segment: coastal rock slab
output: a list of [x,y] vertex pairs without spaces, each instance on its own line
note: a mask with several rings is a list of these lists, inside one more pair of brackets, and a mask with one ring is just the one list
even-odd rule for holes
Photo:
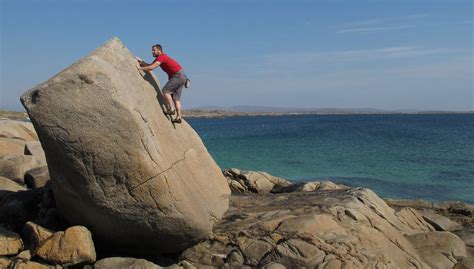
[[51,179],[51,183],[58,209],[71,224],[83,225],[89,228],[100,243],[110,248],[127,249],[131,251],[169,252],[181,251],[210,234],[214,223],[218,221],[227,209],[230,190],[221,171],[208,152],[196,132],[185,122],[175,125],[163,113],[164,100],[159,88],[157,78],[151,73],[144,73],[137,70],[137,63],[133,56],[118,39],[114,38],[86,57],[81,59],[52,78],[23,94],[21,100],[36,130],[46,155]]
[[38,140],[38,137],[32,124],[32,123],[13,120],[5,120],[1,119],[0,122],[0,137],[11,138],[18,139],[26,141],[33,141]]
[[[426,261],[432,254],[423,251],[421,245],[413,244],[409,237],[416,234],[433,232],[434,228],[424,220],[421,214],[413,209],[407,208],[397,211],[391,208],[369,188],[342,188],[340,189],[318,190],[307,192],[300,192],[235,195],[231,196],[231,206],[222,220],[214,229],[214,236],[184,251],[179,259],[187,260],[201,268],[208,266],[221,267],[228,263],[231,268],[243,266],[262,267],[271,263],[277,263],[288,268],[431,268]],[[435,244],[430,246],[432,253],[441,253],[452,249],[456,255],[462,254],[457,247],[460,241],[456,241],[451,248]],[[444,235],[433,234],[433,240],[437,242],[443,239]]]
[[435,213],[429,212],[423,212],[423,218],[429,223],[438,231],[454,231],[462,229],[462,225],[459,224],[451,220],[450,219]]
[[23,153],[25,145],[25,141],[20,139],[0,137],[0,154],[8,154],[23,155]]
[[68,265],[72,265],[87,262],[94,262],[96,259],[96,253],[91,233],[85,227],[79,226],[73,226],[62,232],[57,232],[42,243],[36,251],[36,255],[45,260],[54,264]]
[[456,264],[458,260],[461,260],[467,257],[465,243],[457,236],[449,232],[427,232],[423,233],[420,233],[408,236],[408,238],[422,258],[431,268],[451,268]]

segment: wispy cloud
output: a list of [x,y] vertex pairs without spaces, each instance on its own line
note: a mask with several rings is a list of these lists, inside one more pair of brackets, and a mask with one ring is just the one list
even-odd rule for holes
[[383,31],[398,30],[410,28],[413,28],[413,26],[407,25],[401,25],[399,26],[391,26],[379,27],[375,27],[355,28],[350,28],[337,31],[336,33],[345,33],[364,32],[376,32]]
[[413,23],[420,19],[430,16],[427,14],[412,14],[410,15],[402,16],[398,17],[386,18],[375,18],[366,20],[350,22],[343,25],[335,32],[341,34],[343,33],[372,32],[389,31],[406,29],[416,27]]
[[309,51],[303,52],[296,52],[265,55],[264,60],[268,66],[285,66],[289,63],[302,65],[316,63],[321,64],[326,63],[331,64],[338,63],[361,62],[365,62],[377,60],[392,60],[406,58],[412,58],[426,56],[444,55],[460,53],[471,53],[465,49],[449,48],[428,48],[412,46],[393,46],[393,47],[353,50],[347,50],[328,52]]

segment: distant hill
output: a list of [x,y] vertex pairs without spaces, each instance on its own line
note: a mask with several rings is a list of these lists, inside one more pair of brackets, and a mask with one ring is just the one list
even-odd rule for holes
[[188,110],[207,111],[234,112],[239,113],[272,113],[285,114],[289,113],[310,114],[388,114],[397,114],[401,113],[418,114],[431,114],[454,113],[473,113],[473,111],[446,111],[440,110],[434,111],[428,111],[413,109],[407,109],[387,110],[371,108],[305,108],[283,107],[242,105],[240,106],[221,107],[217,106],[204,106]]

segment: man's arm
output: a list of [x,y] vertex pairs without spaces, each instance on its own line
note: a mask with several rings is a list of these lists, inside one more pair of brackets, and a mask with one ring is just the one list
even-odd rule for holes
[[141,66],[137,68],[140,70],[145,71],[149,71],[153,70],[158,67],[161,63],[157,61],[153,62],[152,64],[148,64],[143,61],[139,61],[140,65]]

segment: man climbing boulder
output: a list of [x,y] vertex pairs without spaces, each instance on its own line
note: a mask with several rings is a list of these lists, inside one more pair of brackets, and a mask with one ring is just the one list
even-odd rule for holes
[[118,249],[122,251],[146,253],[163,253],[180,251],[209,235],[213,226],[228,209],[230,192],[228,185],[220,169],[209,154],[196,132],[184,121],[177,129],[163,113],[164,100],[154,74],[137,72],[135,59],[118,38],[114,38],[45,82],[26,92],[20,98],[29,115],[44,149],[50,173],[52,187],[58,209],[71,225],[84,225],[91,231],[97,245],[106,245],[108,249]]

